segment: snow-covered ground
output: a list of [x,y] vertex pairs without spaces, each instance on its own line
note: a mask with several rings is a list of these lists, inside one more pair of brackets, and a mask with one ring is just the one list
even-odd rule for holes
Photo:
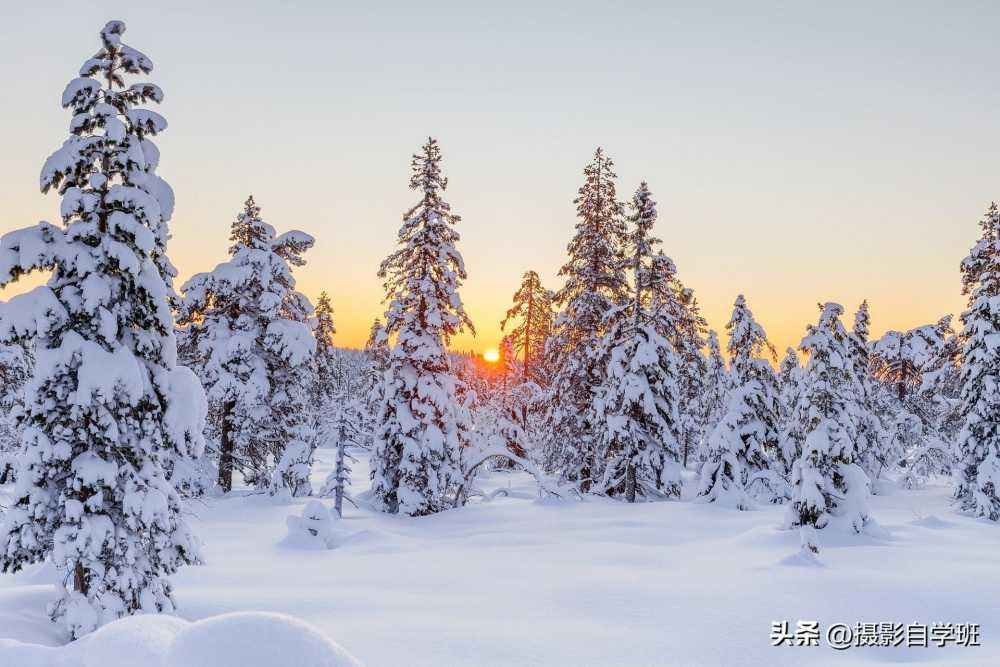
[[[493,473],[488,485],[509,488],[510,496],[421,519],[390,516],[346,506],[341,545],[332,550],[310,549],[286,540],[286,516],[301,513],[305,500],[283,505],[266,496],[241,494],[191,503],[192,523],[205,542],[206,565],[187,568],[173,578],[181,617],[194,621],[231,611],[258,610],[291,614],[315,626],[368,666],[593,665],[826,665],[910,662],[977,665],[1000,664],[1000,527],[954,513],[946,481],[913,492],[890,486],[870,504],[884,534],[878,537],[822,534],[821,567],[797,564],[798,534],[777,529],[784,509],[773,506],[746,513],[687,501],[631,505],[603,500],[538,501],[531,478],[523,474]],[[979,623],[982,629],[981,647],[830,649],[821,636],[819,647],[771,647],[771,621],[816,620],[822,629],[834,622]],[[56,646],[65,641],[45,616],[44,605],[54,598],[52,570],[41,567],[14,575],[0,575],[0,637],[18,641],[0,641],[0,666],[16,667],[21,642]],[[317,489],[331,468],[334,452],[321,449],[314,474]],[[354,492],[367,488],[367,465],[355,465]],[[54,650],[43,664],[65,664]]]

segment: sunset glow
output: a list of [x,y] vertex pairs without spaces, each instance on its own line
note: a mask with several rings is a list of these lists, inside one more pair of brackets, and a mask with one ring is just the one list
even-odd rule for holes
[[490,363],[495,363],[499,361],[500,357],[498,350],[493,348],[486,350],[483,354],[483,359]]
[[[407,184],[410,152],[430,133],[441,140],[468,276],[460,292],[478,335],[466,331],[451,339],[453,349],[482,351],[497,338],[499,324],[522,272],[535,269],[548,289],[560,288],[559,270],[573,229],[580,170],[600,144],[615,158],[623,197],[645,178],[662,210],[656,230],[685,284],[694,289],[710,326],[721,334],[738,290],[742,290],[778,351],[798,343],[817,314],[816,301],[835,300],[852,310],[866,297],[872,308],[873,334],[925,324],[963,308],[956,264],[996,188],[996,172],[981,165],[997,148],[995,89],[979,83],[995,79],[995,46],[977,37],[987,8],[939,8],[933,49],[917,24],[901,23],[889,5],[866,9],[865,31],[848,30],[856,48],[814,36],[818,25],[834,30],[857,19],[839,7],[787,7],[780,12],[736,7],[723,27],[708,8],[651,8],[637,34],[610,32],[598,70],[581,67],[589,43],[559,29],[566,17],[555,5],[532,7],[531,29],[518,18],[487,28],[470,10],[442,16],[441,32],[468,40],[458,68],[435,71],[435,85],[423,90],[399,62],[421,48],[432,62],[450,62],[456,45],[415,32],[424,9],[401,4],[387,15],[348,4],[317,3],[286,12],[277,5],[253,2],[244,28],[272,30],[273,51],[249,46],[223,7],[199,8],[198,18],[157,5],[130,7],[130,36],[156,55],[156,80],[167,93],[159,111],[169,119],[160,171],[177,193],[170,251],[182,281],[225,260],[230,224],[248,194],[255,194],[265,220],[279,229],[304,229],[319,239],[296,274],[299,289],[313,299],[325,288],[334,302],[338,345],[363,347],[372,320],[385,312],[377,265],[393,248],[400,215],[413,203]],[[67,6],[59,21],[23,8],[4,34],[0,71],[19,85],[19,97],[33,102],[10,107],[4,120],[19,130],[8,137],[0,170],[4,233],[40,220],[57,221],[56,201],[38,192],[38,172],[67,123],[58,98],[78,54],[92,48],[88,4]],[[261,78],[280,78],[283,91],[309,90],[309,105],[293,94],[261,95],[252,113],[211,120],[243,91],[257,89]],[[202,85],[205,61],[174,35],[191,33],[226,54],[224,86]],[[580,30],[615,24],[613,8],[592,7],[575,18]],[[48,35],[45,48],[32,51],[32,76],[24,76],[21,57],[42,32]],[[614,82],[597,106],[585,77]],[[620,102],[652,80],[645,104],[632,108]],[[301,127],[324,128],[305,134],[287,131],[290,117]],[[775,57],[777,35],[794,58]],[[712,25],[707,33],[679,29],[683,25]],[[887,53],[883,31],[897,35]],[[0,293],[5,300],[23,288],[17,285]],[[631,40],[650,45],[649,51],[631,49]],[[441,103],[428,90],[449,91]],[[413,97],[401,107],[400,90]],[[299,47],[310,49],[303,67]]]

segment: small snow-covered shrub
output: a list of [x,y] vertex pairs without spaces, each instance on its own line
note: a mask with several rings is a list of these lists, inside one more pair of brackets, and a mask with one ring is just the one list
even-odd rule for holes
[[312,500],[305,505],[301,516],[289,516],[287,520],[288,534],[284,542],[286,545],[299,547],[332,549],[336,546],[337,538],[333,517],[328,509],[318,500]]

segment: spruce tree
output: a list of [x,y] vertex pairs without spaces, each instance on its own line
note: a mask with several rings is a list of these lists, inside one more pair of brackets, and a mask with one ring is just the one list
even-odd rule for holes
[[183,298],[178,305],[178,324],[182,326],[202,365],[201,375],[218,421],[215,429],[220,435],[217,483],[225,493],[232,489],[234,468],[240,470],[250,484],[276,492],[283,487],[294,495],[309,495],[308,473],[314,441],[308,417],[309,390],[315,342],[308,321],[313,309],[307,298],[296,290],[291,267],[304,265],[303,253],[315,243],[312,237],[296,230],[277,236],[274,228],[260,217],[261,211],[251,195],[231,227],[230,259],[209,272],[194,275],[182,288]]
[[310,389],[310,397],[313,409],[320,415],[324,408],[329,405],[340,386],[342,371],[339,367],[339,360],[334,342],[336,331],[333,320],[333,309],[328,293],[323,291],[317,301],[314,312],[315,324],[313,332],[316,344],[312,362],[312,383]]
[[606,380],[596,393],[593,414],[599,456],[595,462],[604,472],[596,479],[593,491],[633,502],[640,497],[679,496],[681,488],[680,447],[677,440],[679,391],[677,355],[670,341],[659,333],[656,318],[673,318],[663,303],[655,310],[649,307],[649,285],[656,280],[653,249],[661,241],[650,234],[657,217],[656,205],[645,181],[633,196],[629,248],[629,263],[634,275],[633,292],[628,303],[613,309],[604,319],[607,332],[601,341],[599,355]]
[[870,312],[866,299],[860,305],[855,314],[854,324],[848,338],[848,349],[853,365],[853,374],[856,385],[858,409],[858,447],[860,454],[859,463],[873,481],[878,479],[889,463],[886,456],[886,428],[879,418],[880,414],[877,405],[877,391],[871,369],[872,363],[869,340],[870,328]]
[[343,515],[343,499],[349,499],[348,490],[351,483],[352,463],[356,461],[347,450],[349,446],[360,446],[365,436],[363,420],[363,407],[360,401],[341,394],[328,404],[329,415],[319,424],[319,439],[332,445],[336,452],[334,469],[328,476],[320,492],[321,496],[334,498],[334,510],[340,519]]
[[[949,475],[953,474],[954,450],[962,424],[961,405],[961,342],[951,325],[952,315],[940,319],[936,324],[923,329],[934,332],[930,339],[930,353],[921,368],[921,380],[918,390],[912,393],[907,412],[912,412],[920,432],[916,445],[907,449],[904,460],[899,464],[906,469],[900,483],[909,488],[923,485],[932,475]],[[880,401],[879,410],[885,410]]]
[[783,452],[779,446],[779,410],[777,382],[773,371],[764,354],[774,358],[774,349],[748,307],[742,294],[735,301],[732,316],[728,324],[731,386],[724,416],[710,436],[708,459],[702,468],[699,494],[709,502],[718,501],[742,509],[750,508],[752,498],[773,502],[783,502],[788,492],[780,472],[789,466],[783,460]]
[[706,437],[721,420],[725,412],[727,401],[727,394],[730,383],[728,370],[721,349],[717,333],[713,330],[709,330],[706,340],[708,351],[706,361],[706,369],[703,383],[703,393],[699,400],[699,409],[701,413],[701,422],[703,427],[697,453],[697,459],[699,463],[703,462],[707,456]]
[[989,208],[980,224],[982,235],[961,265],[963,290],[968,296],[968,307],[962,314],[964,344],[962,349],[961,398],[962,429],[958,437],[956,452],[958,461],[956,497],[962,509],[978,517],[1000,520],[1000,390],[1000,358],[996,341],[1000,339],[1000,247],[1000,212],[994,202]]
[[[906,469],[902,481],[905,486],[915,486],[924,482],[926,475],[950,471],[950,447],[941,442],[940,419],[947,412],[954,409],[957,402],[957,377],[951,380],[956,386],[952,389],[953,401],[951,405],[941,394],[945,389],[949,368],[957,355],[957,342],[947,338],[951,333],[950,318],[944,318],[935,324],[916,327],[906,331],[889,331],[873,344],[870,358],[875,382],[870,395],[874,399],[872,408],[885,428],[880,448],[864,451],[869,475],[874,475],[884,469],[892,469],[899,465]],[[958,429],[952,424],[951,438]]]
[[709,372],[708,361],[702,351],[706,344],[707,321],[701,316],[699,306],[692,289],[685,287],[674,274],[671,284],[673,298],[669,301],[660,299],[673,314],[671,318],[672,332],[661,326],[661,331],[671,342],[677,352],[678,362],[679,413],[678,436],[681,448],[683,466],[687,467],[689,456],[698,449],[706,428],[701,402],[707,389],[706,380]]
[[791,465],[800,455],[805,438],[805,434],[801,430],[797,412],[797,406],[802,390],[802,371],[797,353],[794,348],[789,347],[779,366],[778,380],[779,392],[779,412],[780,434],[779,438],[782,455],[780,460],[788,466],[780,472],[787,477],[791,471]]
[[574,483],[580,491],[588,491],[594,479],[597,451],[595,428],[589,417],[595,390],[603,383],[605,369],[597,359],[604,318],[609,311],[625,301],[627,293],[624,250],[627,243],[622,204],[617,198],[613,161],[598,147],[591,163],[584,169],[585,180],[574,202],[577,208],[576,232],[568,247],[569,258],[558,274],[567,278],[565,284],[556,294],[554,303],[562,309],[556,318],[554,334],[547,345],[547,356],[554,371],[550,387],[550,406],[547,416],[546,466],[559,474],[562,480]]
[[848,335],[839,318],[844,308],[835,302],[822,305],[818,324],[809,326],[799,348],[809,356],[803,375],[803,388],[797,410],[806,437],[800,457],[794,464],[792,471],[792,500],[788,512],[788,526],[801,528],[803,550],[814,553],[818,552],[818,544],[814,530],[825,528],[834,517],[857,532],[861,531],[869,519],[866,503],[869,482],[866,474],[858,464],[857,427],[859,409],[856,396],[857,386],[849,350]]
[[533,381],[540,385],[544,384],[543,362],[546,342],[552,330],[553,324],[552,302],[553,294],[542,286],[538,274],[534,271],[527,271],[523,277],[522,283],[513,296],[513,305],[507,312],[500,326],[503,332],[511,319],[518,319],[519,323],[511,330],[509,337],[515,351],[522,354],[523,381]]
[[162,91],[152,83],[125,84],[126,75],[149,74],[153,65],[145,55],[120,41],[126,25],[112,20],[100,32],[101,47],[66,87],[61,102],[73,115],[70,138],[46,161],[40,177],[42,193],[55,189],[61,196],[62,226],[45,223],[6,234],[0,241],[0,285],[9,285],[31,271],[49,272],[49,282],[11,300],[0,309],[0,340],[34,346],[36,362],[24,393],[21,446],[14,499],[0,530],[0,571],[14,571],[49,558],[63,575],[59,598],[48,611],[75,638],[127,614],[174,611],[169,575],[199,560],[198,542],[183,517],[180,497],[166,478],[164,467],[170,459],[200,455],[204,394],[190,370],[176,365],[176,344],[169,302],[172,268],[165,252],[173,201],[172,189],[155,173],[160,154],[151,139],[167,127],[162,115],[138,105],[162,100]]
[[450,339],[465,327],[474,330],[457,292],[466,275],[463,260],[455,245],[460,237],[454,227],[460,220],[443,197],[448,182],[441,172],[441,153],[437,141],[430,137],[418,154],[413,156],[410,188],[418,192],[422,199],[404,215],[396,250],[383,261],[377,275],[383,280],[389,306],[386,312],[385,332],[396,339],[384,377],[371,463],[374,506],[385,512],[419,516],[437,512],[448,507],[450,487],[461,478],[460,454],[471,427],[468,412],[459,400],[459,387],[447,348]]
[[380,319],[376,318],[373,323],[364,350],[364,357],[365,361],[360,392],[364,436],[361,444],[367,448],[372,446],[376,426],[376,419],[383,398],[384,374],[389,365],[390,349],[387,335]]
[[689,455],[698,449],[705,429],[704,413],[702,403],[707,386],[708,362],[701,349],[706,345],[707,322],[701,314],[699,305],[692,289],[685,287],[678,277],[676,266],[672,259],[659,250],[650,258],[648,273],[650,277],[647,298],[651,308],[658,314],[656,320],[658,333],[669,341],[676,352],[678,389],[679,393],[677,434],[681,449],[682,465],[686,468]]

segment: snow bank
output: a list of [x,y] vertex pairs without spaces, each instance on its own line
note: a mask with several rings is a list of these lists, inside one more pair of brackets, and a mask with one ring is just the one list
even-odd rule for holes
[[121,619],[101,628],[88,638],[83,654],[83,667],[134,667],[138,665],[157,667],[163,664],[166,654],[174,640],[190,623],[176,617],[161,615],[140,615]]
[[276,665],[294,665],[298,667],[360,667],[361,663],[310,625],[286,615],[260,612],[240,612],[218,616],[195,623],[179,634],[167,655],[165,667],[272,667]]
[[286,615],[260,612],[240,612],[213,617],[193,623],[168,615],[139,615],[118,620],[77,641],[61,647],[51,647],[0,638],[0,664],[4,667],[225,667],[272,667],[284,665],[299,667],[363,667],[361,663],[311,625]]

